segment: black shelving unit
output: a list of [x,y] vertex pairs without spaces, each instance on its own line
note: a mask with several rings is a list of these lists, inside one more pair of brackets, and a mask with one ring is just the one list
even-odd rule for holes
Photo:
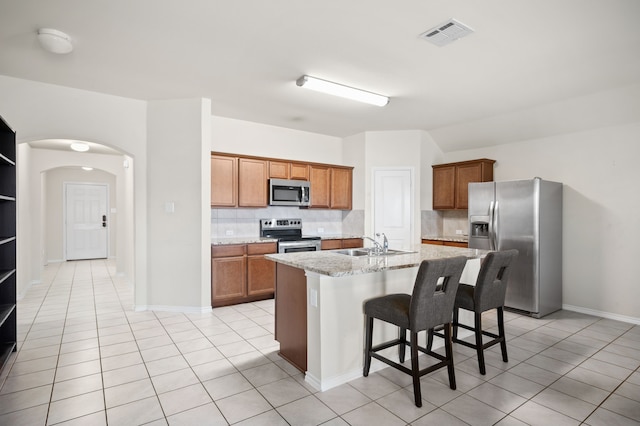
[[12,352],[16,351],[17,332],[16,287],[16,165],[16,137],[15,132],[0,115],[0,370],[3,368]]

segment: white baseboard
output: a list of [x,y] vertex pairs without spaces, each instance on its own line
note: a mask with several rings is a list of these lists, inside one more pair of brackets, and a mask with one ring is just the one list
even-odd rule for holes
[[614,320],[633,324],[640,325],[640,318],[636,317],[632,317],[608,312],[595,310],[576,306],[563,304],[562,308],[565,310],[591,315]]
[[47,262],[47,264],[52,263],[59,263],[66,262],[66,260],[64,259],[49,259],[45,262]]
[[213,311],[211,306],[198,307],[186,306],[179,306],[157,305],[136,305],[133,310],[137,312],[146,311],[158,311],[169,312],[192,313],[208,313]]

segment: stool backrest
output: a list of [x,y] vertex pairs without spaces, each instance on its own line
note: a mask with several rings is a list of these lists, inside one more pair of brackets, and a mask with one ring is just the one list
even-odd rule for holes
[[461,275],[467,260],[463,255],[458,257],[423,261],[420,265],[416,278],[412,294],[409,311],[410,329],[415,332],[432,328],[438,325],[451,322],[454,302]]
[[510,273],[514,260],[518,254],[518,250],[505,250],[507,251],[490,252],[484,259],[479,272],[474,291],[474,300],[475,312],[483,312],[487,310],[503,306]]

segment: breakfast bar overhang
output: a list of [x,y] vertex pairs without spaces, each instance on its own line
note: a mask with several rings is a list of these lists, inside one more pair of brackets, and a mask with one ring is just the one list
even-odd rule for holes
[[[277,263],[276,271],[275,338],[280,342],[280,355],[306,374],[304,380],[318,390],[324,391],[361,376],[363,364],[364,318],[362,307],[365,300],[386,294],[399,293],[411,294],[419,264],[424,260],[463,256],[468,259],[460,282],[474,284],[480,267],[480,261],[489,251],[482,250],[430,245],[418,245],[410,252],[390,255],[350,256],[339,250],[265,255]],[[375,343],[397,337],[397,328],[382,324],[376,327],[373,338]],[[384,368],[385,364],[373,362],[371,372]],[[469,322],[473,315],[465,318],[463,310],[459,319],[464,322]],[[440,339],[435,339],[434,348],[441,344]],[[461,330],[460,337],[465,337]]]

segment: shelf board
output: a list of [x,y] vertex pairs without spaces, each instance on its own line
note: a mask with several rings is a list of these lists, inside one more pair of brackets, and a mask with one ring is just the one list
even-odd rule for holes
[[0,161],[4,162],[12,166],[15,166],[15,161],[14,161],[10,159],[4,155],[0,153]]
[[0,327],[3,325],[6,320],[11,314],[15,309],[16,305],[14,304],[10,304],[12,305],[0,305]]
[[16,342],[0,342],[0,370],[2,369],[5,363],[13,351],[15,350],[16,346]]
[[0,283],[1,283],[11,276],[13,274],[16,272],[16,269],[11,269],[13,270],[0,270]]
[[0,236],[0,245],[8,243],[13,241],[17,239],[16,238],[15,236],[6,237]]

